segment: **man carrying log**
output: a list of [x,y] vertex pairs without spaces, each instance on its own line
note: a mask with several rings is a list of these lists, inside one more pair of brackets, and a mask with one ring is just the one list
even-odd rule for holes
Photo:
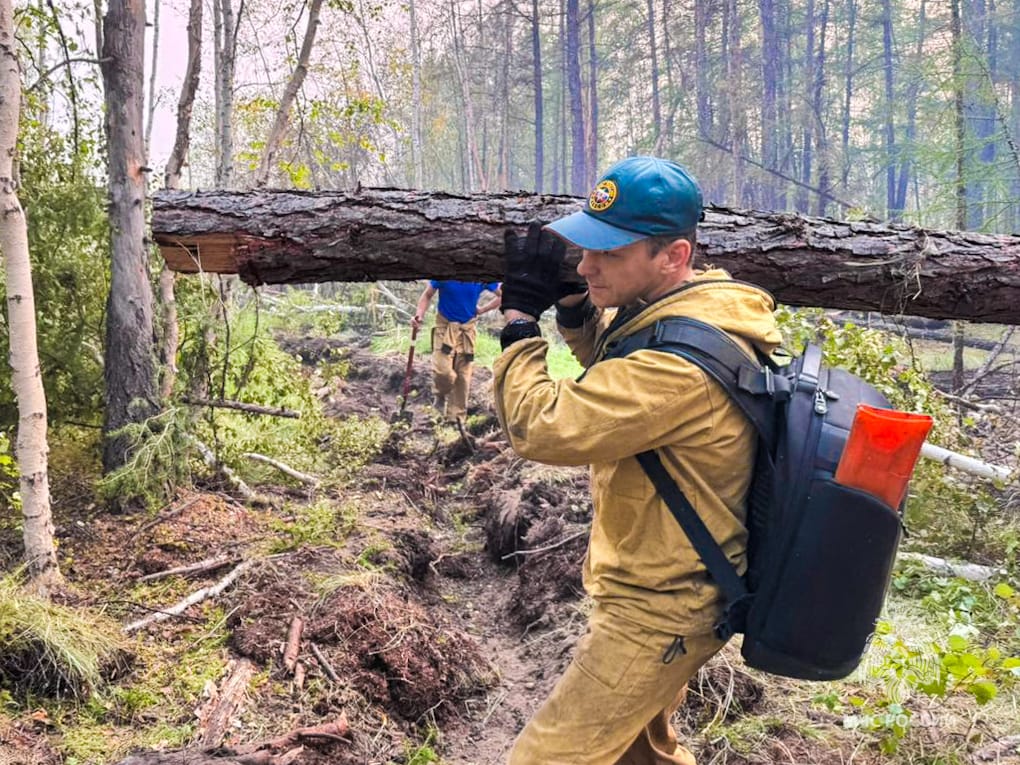
[[[432,334],[432,363],[435,409],[452,422],[462,422],[466,416],[467,403],[473,371],[478,316],[500,307],[500,284],[486,283],[430,280],[420,297],[411,323],[415,332],[420,328],[433,297],[438,292],[439,296],[436,319]],[[478,299],[484,291],[494,293],[494,297],[479,308]]]
[[[494,364],[494,387],[498,417],[514,449],[523,457],[555,465],[590,465],[594,513],[583,577],[595,606],[571,664],[515,742],[509,760],[512,765],[694,764],[692,753],[678,744],[670,719],[685,694],[687,680],[724,644],[712,631],[722,615],[723,596],[634,456],[653,448],[735,566],[746,568],[745,504],[755,452],[756,432],[724,390],[695,364],[675,355],[647,349],[603,361],[607,345],[667,317],[691,317],[720,327],[753,359],[755,350],[770,354],[780,342],[772,297],[755,286],[733,280],[722,270],[694,270],[692,261],[703,201],[698,185],[679,164],[651,157],[633,157],[616,164],[599,180],[582,210],[543,227],[533,222],[524,241],[507,231],[502,306],[506,324],[500,337],[504,351]],[[537,319],[555,303],[558,329],[586,371],[578,380],[552,380]],[[559,277],[565,249],[564,240],[583,249],[577,272],[585,281],[581,291]]]

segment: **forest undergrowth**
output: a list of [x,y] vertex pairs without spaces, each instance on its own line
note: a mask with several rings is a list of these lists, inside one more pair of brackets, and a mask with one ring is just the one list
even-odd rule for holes
[[[224,763],[229,762],[487,765],[502,762],[514,737],[568,662],[589,608],[579,581],[591,509],[585,471],[528,464],[510,451],[494,420],[487,369],[478,369],[466,430],[450,427],[429,406],[427,361],[417,363],[406,413],[398,413],[405,357],[399,349],[375,353],[366,341],[293,334],[278,336],[279,364],[302,380],[300,400],[317,412],[292,428],[272,457],[317,480],[303,481],[259,462],[242,471],[257,499],[242,500],[229,480],[200,474],[151,510],[110,515],[87,478],[96,468],[81,461],[85,449],[57,448],[52,462],[62,564],[69,586],[46,612],[14,596],[17,573],[0,582],[0,764]],[[744,668],[736,640],[700,672],[675,723],[702,763],[1020,763],[1020,596],[1017,591],[1015,511],[1008,488],[981,488],[936,466],[924,466],[914,483],[904,551],[958,553],[1003,571],[982,582],[937,575],[906,557],[897,566],[886,611],[862,667],[846,681],[802,684]],[[266,419],[227,413],[214,426],[226,454],[270,448]],[[848,366],[884,355],[849,332],[837,362]],[[94,643],[53,639],[61,618],[89,625]],[[0,528],[0,565],[10,570],[18,555],[16,529]],[[1015,438],[976,420],[966,426],[970,443]],[[167,619],[161,612],[205,588],[214,591]],[[920,386],[905,387],[911,397],[936,395]],[[70,655],[87,644],[87,659]],[[886,370],[902,374],[902,361]]]

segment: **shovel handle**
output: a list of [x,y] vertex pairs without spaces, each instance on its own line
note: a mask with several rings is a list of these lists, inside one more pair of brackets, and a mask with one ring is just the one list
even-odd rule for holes
[[402,395],[401,410],[403,410],[410,388],[415,350],[415,346],[418,330],[417,326],[412,326],[411,338],[406,367],[402,391]]

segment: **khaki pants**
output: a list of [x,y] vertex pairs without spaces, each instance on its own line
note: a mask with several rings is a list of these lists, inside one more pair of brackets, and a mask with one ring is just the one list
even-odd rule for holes
[[463,419],[466,415],[467,403],[472,377],[477,325],[475,320],[463,324],[449,321],[437,312],[432,338],[432,358],[433,380],[436,397],[446,402],[446,415],[448,419]]
[[724,643],[711,635],[685,636],[680,643],[675,636],[658,632],[610,615],[597,606],[590,619],[588,633],[581,639],[574,658],[549,697],[520,734],[510,754],[509,765],[695,765],[695,759],[689,751],[678,744],[670,719],[686,694],[686,683]]

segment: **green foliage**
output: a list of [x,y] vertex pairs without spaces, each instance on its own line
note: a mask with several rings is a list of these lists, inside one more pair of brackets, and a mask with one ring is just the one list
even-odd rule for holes
[[980,634],[986,642],[997,644],[1005,651],[1020,653],[1020,595],[1010,582],[975,582],[955,577],[936,576],[921,563],[907,561],[899,564],[891,582],[894,591],[904,596],[919,600],[923,608],[936,623],[948,630],[964,630],[969,634]]
[[341,306],[338,302],[335,310],[330,310],[332,301],[307,290],[289,288],[281,296],[268,302],[266,325],[269,330],[281,330],[323,337],[334,337],[342,331],[347,323],[345,314],[340,311]]
[[0,577],[0,686],[17,694],[29,693],[60,697],[85,698],[97,690],[103,683],[103,674],[118,658],[123,646],[117,626],[98,615],[60,605],[30,594],[23,589],[19,572]]
[[888,333],[874,330],[851,323],[837,324],[819,309],[794,309],[783,306],[775,313],[784,337],[784,346],[794,352],[799,354],[808,343],[819,343],[828,364],[844,368],[867,381],[888,397],[894,407],[904,411],[924,412],[933,416],[937,422],[949,419],[949,413],[942,399],[938,397],[923,371],[915,366],[901,341]]
[[[1020,656],[1006,655],[999,647],[976,644],[977,630],[960,624],[941,639],[921,642],[909,640],[895,633],[891,624],[883,621],[876,626],[876,645],[871,649],[882,657],[871,665],[871,674],[885,682],[885,695],[876,701],[869,701],[861,696],[851,695],[847,700],[854,713],[844,716],[844,727],[877,733],[882,751],[893,754],[910,735],[912,721],[920,708],[916,698],[926,699],[924,709],[929,713],[951,697],[968,694],[977,705],[989,704],[1002,691],[1015,689],[1020,683]],[[820,702],[839,712],[842,706],[831,698],[821,698]]]
[[[374,136],[378,127],[385,127],[392,131],[398,128],[398,124],[386,116],[386,102],[360,89],[347,91],[341,86],[327,96],[299,101],[293,105],[294,119],[299,119],[304,124],[302,147],[285,138],[277,154],[276,171],[291,188],[307,189],[322,185],[327,178],[331,182],[369,162],[385,163],[387,155]],[[238,161],[250,171],[257,169],[265,147],[265,141],[278,108],[277,101],[260,95],[238,101],[235,107],[235,117],[242,136],[248,136],[246,144],[238,153]],[[351,5],[347,0],[338,0],[332,4],[345,11]],[[340,75],[337,82],[345,82],[347,78]]]
[[425,737],[423,742],[416,746],[409,743],[405,743],[405,757],[404,761],[406,765],[430,765],[433,763],[440,763],[441,759],[435,750],[435,746],[439,738],[439,731],[435,726],[429,725],[426,731]]
[[[30,257],[32,262],[39,356],[50,421],[58,423],[65,420],[96,421],[101,410],[104,333],[104,308],[108,284],[108,237],[105,193],[90,169],[101,165],[97,149],[99,124],[92,126],[98,132],[81,134],[77,145],[53,128],[44,103],[29,93],[23,113],[19,141],[20,177],[19,197],[27,216]],[[9,375],[0,375],[0,429],[10,430],[17,421],[17,410]],[[9,356],[9,334],[5,318],[0,316],[0,358]],[[5,284],[0,280],[0,300],[6,302]]]
[[329,499],[323,499],[313,503],[294,506],[293,520],[275,520],[272,527],[283,535],[273,543],[271,552],[275,553],[298,549],[304,546],[335,546],[342,543],[350,529],[335,505]]
[[7,516],[13,517],[20,509],[19,476],[11,442],[6,433],[0,431],[0,521]]
[[112,435],[125,437],[130,445],[128,461],[121,467],[101,479],[97,486],[99,496],[106,501],[129,498],[137,501],[150,510],[163,506],[175,495],[175,488],[191,484],[191,461],[196,452],[196,444],[191,434],[191,423],[184,408],[169,406],[143,422],[127,424]]

